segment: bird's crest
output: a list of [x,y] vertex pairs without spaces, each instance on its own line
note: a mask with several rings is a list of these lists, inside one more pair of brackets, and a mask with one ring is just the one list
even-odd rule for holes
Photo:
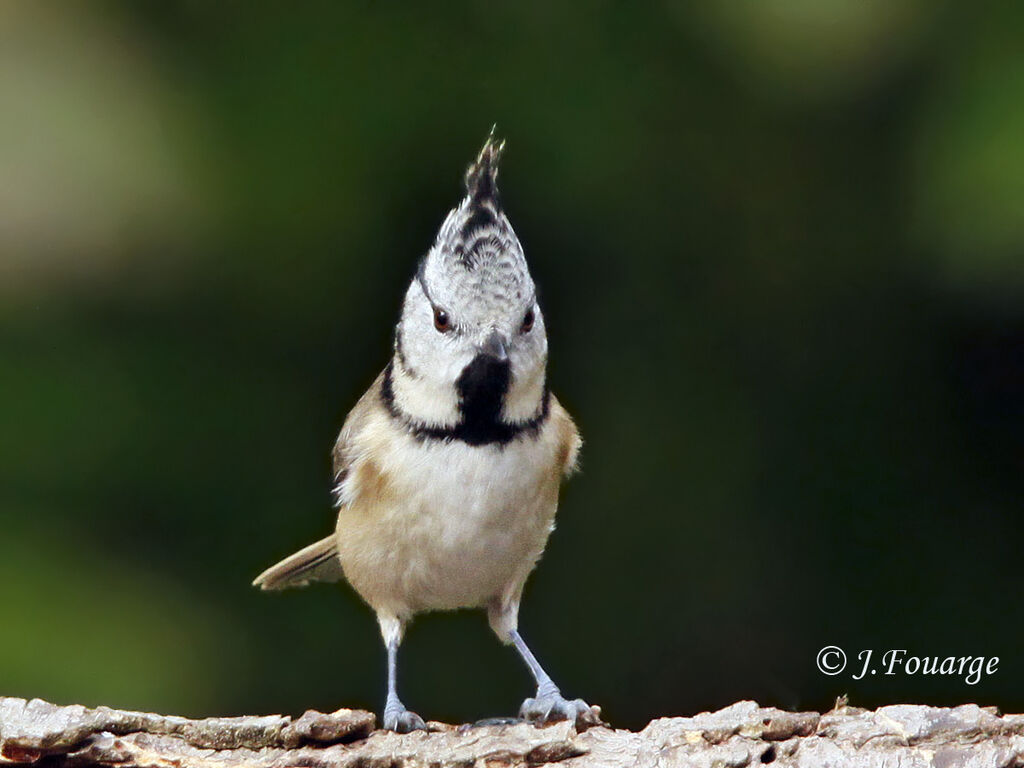
[[500,199],[497,186],[497,178],[500,160],[505,144],[504,140],[498,140],[495,135],[496,126],[493,126],[475,162],[470,165],[465,176],[466,191],[474,206],[478,206],[486,201],[490,201],[496,211],[500,209]]
[[503,211],[497,185],[498,166],[505,143],[495,137],[495,130],[493,127],[476,159],[468,168],[465,175],[466,195],[458,206],[450,212],[439,232],[432,251],[438,254],[444,263],[459,265],[462,269],[473,271],[484,261],[523,262],[522,250]]

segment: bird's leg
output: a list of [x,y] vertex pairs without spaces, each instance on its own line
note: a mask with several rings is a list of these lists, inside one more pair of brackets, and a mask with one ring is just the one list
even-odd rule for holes
[[601,720],[596,711],[581,699],[569,700],[564,698],[550,676],[543,669],[516,629],[510,629],[509,634],[512,643],[527,665],[537,684],[536,697],[525,699],[520,710],[520,716],[527,721],[537,724],[544,724],[560,720],[572,720],[578,725],[588,726],[600,724]]
[[425,722],[419,715],[407,709],[397,695],[397,656],[398,648],[401,638],[401,624],[394,628],[381,621],[382,631],[385,637],[388,661],[387,665],[388,669],[387,696],[383,716],[383,729],[404,733],[416,730],[426,730]]

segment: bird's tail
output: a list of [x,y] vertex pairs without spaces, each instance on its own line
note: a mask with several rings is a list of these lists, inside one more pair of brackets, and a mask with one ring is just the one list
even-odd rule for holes
[[335,536],[331,535],[291,555],[263,572],[254,580],[253,585],[265,590],[275,590],[293,587],[302,587],[313,581],[333,582],[342,579],[343,573],[338,556]]

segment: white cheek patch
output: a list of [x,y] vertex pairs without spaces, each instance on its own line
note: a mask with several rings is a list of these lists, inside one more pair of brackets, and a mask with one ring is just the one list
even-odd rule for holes
[[545,369],[542,360],[540,365],[536,365],[529,371],[528,375],[514,374],[512,385],[506,396],[503,412],[503,418],[506,422],[513,423],[525,422],[536,417],[543,403],[545,384]]
[[394,367],[392,375],[392,385],[395,403],[400,411],[416,421],[426,425],[444,427],[454,426],[459,418],[458,397],[453,385],[434,378],[435,371],[421,369],[415,379],[399,365]]

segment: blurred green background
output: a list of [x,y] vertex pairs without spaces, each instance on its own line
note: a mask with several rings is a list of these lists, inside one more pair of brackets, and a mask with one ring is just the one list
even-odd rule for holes
[[[783,707],[825,707],[846,691],[854,704],[976,702],[1024,710],[1021,549],[1024,455],[1024,5],[897,0],[769,0],[759,3],[236,3],[7,3],[0,7],[0,591],[0,693],[198,715],[382,706],[385,656],[371,614],[346,586],[262,595],[248,585],[262,568],[331,530],[329,450],[346,412],[386,362],[404,285],[461,190],[461,174],[494,122],[508,142],[501,176],[505,202],[540,285],[551,339],[551,383],[584,432],[583,472],[567,485],[550,549],[527,588],[521,630],[566,693],[600,704],[616,725],[639,726],[655,715],[691,713],[748,698]],[[410,628],[401,658],[403,700],[428,718],[460,721],[514,712],[531,685],[514,652],[497,644],[480,613],[425,616]],[[823,676],[814,666],[819,647],[1001,657],[998,673],[971,687],[958,678]]]

